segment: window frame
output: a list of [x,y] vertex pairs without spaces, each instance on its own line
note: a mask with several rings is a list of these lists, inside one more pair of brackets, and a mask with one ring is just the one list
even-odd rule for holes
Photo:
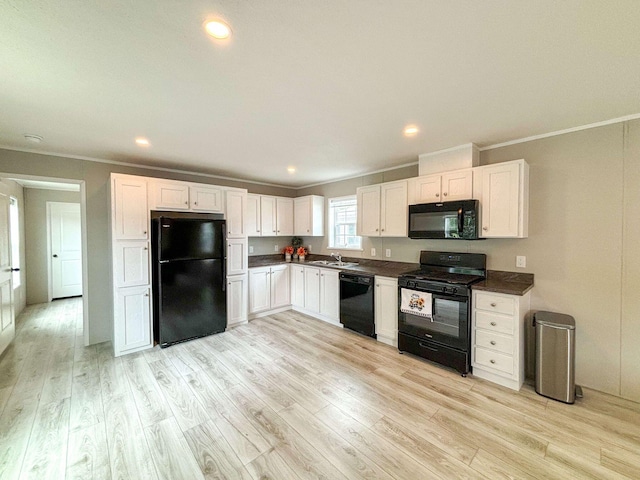
[[334,210],[336,207],[334,204],[339,202],[352,201],[355,208],[355,215],[356,219],[354,223],[345,223],[345,225],[353,225],[357,231],[357,195],[347,195],[345,196],[335,197],[329,198],[327,202],[328,220],[328,248],[333,249],[355,251],[363,251],[362,244],[362,237],[356,234],[352,235],[346,233],[342,236],[352,236],[358,239],[359,246],[355,247],[347,246],[340,246],[336,245],[336,229],[335,214]]

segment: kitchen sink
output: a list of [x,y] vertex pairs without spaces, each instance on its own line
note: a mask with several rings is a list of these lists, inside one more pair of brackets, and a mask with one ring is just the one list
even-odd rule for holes
[[348,268],[359,265],[358,263],[352,262],[342,262],[322,260],[309,261],[308,264],[319,265],[334,268]]

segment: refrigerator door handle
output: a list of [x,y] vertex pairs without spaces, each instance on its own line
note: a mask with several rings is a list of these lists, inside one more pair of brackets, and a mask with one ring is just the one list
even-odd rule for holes
[[227,245],[226,228],[226,222],[222,222],[221,227],[221,232],[223,241],[222,242],[222,252],[223,256],[222,263],[222,291],[226,291],[227,287],[227,249],[228,243]]

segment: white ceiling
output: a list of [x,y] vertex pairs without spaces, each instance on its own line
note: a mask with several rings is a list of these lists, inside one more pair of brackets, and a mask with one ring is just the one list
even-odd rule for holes
[[[482,146],[640,113],[640,0],[538,0],[534,1],[410,0],[272,0],[268,1],[214,0],[169,1],[163,0],[53,2],[46,0],[0,1],[0,146],[189,170],[292,186],[322,182],[416,161],[417,155],[471,142]],[[203,21],[216,16],[229,22],[234,33],[230,41],[215,41],[203,32]],[[414,138],[402,137],[403,126],[413,123],[421,130]],[[153,145],[145,150],[133,144],[135,136],[147,136]],[[25,132],[45,137],[38,146],[24,140]],[[297,166],[296,174],[287,174],[287,166]]]

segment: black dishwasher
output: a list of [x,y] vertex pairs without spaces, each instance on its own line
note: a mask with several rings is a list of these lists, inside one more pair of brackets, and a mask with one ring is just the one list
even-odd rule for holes
[[370,337],[376,338],[374,316],[374,275],[342,272],[340,274],[340,322],[347,328]]

